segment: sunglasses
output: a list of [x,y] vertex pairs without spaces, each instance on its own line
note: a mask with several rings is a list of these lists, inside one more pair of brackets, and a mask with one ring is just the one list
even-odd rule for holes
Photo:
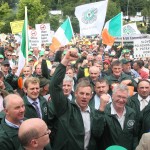
[[11,55],[6,55],[9,56],[13,56]]

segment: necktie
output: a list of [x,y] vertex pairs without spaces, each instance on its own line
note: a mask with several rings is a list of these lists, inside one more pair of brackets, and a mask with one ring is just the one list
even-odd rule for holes
[[41,118],[40,111],[37,104],[39,103],[36,102],[31,103],[33,104],[38,116],[38,118]]

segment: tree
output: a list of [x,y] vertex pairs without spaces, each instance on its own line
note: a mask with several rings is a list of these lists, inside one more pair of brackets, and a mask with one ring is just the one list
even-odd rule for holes
[[24,9],[26,5],[28,10],[28,14],[29,26],[30,24],[33,28],[35,25],[36,24],[41,23],[45,23],[46,20],[48,16],[48,12],[46,11],[45,6],[41,4],[41,0],[20,0],[18,6],[17,19],[20,20],[24,19]]
[[3,33],[8,33],[9,32],[10,34],[11,31],[10,26],[10,22],[14,20],[15,16],[15,15],[11,9],[9,7],[8,3],[2,3],[0,6],[0,19],[1,17],[0,24],[0,32]]

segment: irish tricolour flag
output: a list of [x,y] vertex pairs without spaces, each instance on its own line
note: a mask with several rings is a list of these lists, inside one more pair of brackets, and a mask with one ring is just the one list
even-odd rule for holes
[[28,57],[27,59],[28,55],[28,25],[27,12],[27,8],[25,5],[25,18],[23,27],[22,31],[22,35],[21,48],[19,52],[18,67],[18,71],[17,69],[16,75],[19,76],[26,62],[28,62]]
[[108,45],[112,46],[114,42],[115,38],[114,40],[114,37],[122,37],[123,23],[123,17],[122,12],[120,13],[105,23],[105,24],[102,34],[103,43],[107,45]]
[[54,51],[58,49],[59,49],[59,47],[67,45],[71,40],[73,36],[73,31],[71,23],[69,18],[64,21],[66,22],[63,22],[63,23],[58,29],[55,33],[53,39],[52,38],[52,43],[50,47],[51,50]]

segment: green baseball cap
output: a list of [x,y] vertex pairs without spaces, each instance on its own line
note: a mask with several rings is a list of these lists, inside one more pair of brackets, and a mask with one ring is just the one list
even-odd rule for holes
[[123,49],[122,52],[122,54],[129,53],[130,53],[131,50],[127,49]]
[[44,55],[44,51],[40,51],[39,55],[42,56]]
[[105,150],[127,150],[127,149],[121,146],[115,145],[109,147]]
[[33,58],[29,58],[28,61],[28,62],[33,61],[34,61]]
[[4,59],[4,57],[1,53],[0,55],[0,59]]
[[126,64],[130,62],[131,62],[131,60],[123,59],[121,59],[122,64]]
[[30,51],[29,50],[28,55],[32,55],[34,54]]

